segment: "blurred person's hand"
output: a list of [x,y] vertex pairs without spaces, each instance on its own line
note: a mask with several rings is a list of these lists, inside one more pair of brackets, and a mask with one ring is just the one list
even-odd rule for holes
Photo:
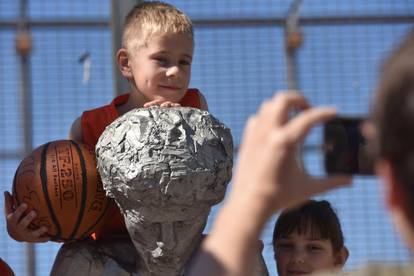
[[[316,179],[307,174],[302,167],[297,157],[298,148],[312,127],[334,117],[336,113],[335,109],[327,107],[311,108],[305,98],[297,92],[277,93],[272,99],[263,103],[257,114],[251,117],[246,125],[239,155],[239,161],[234,182],[234,189],[231,196],[234,201],[244,200],[251,201],[251,206],[264,208],[265,220],[277,210],[295,205],[312,196],[340,186],[350,182],[350,178],[343,176]],[[303,110],[291,119],[289,115],[299,110]]]

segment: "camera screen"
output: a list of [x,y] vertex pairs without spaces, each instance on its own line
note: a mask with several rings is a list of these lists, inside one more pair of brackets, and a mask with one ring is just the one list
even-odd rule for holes
[[352,174],[371,175],[374,173],[373,166],[373,160],[371,151],[367,142],[361,132],[361,124],[364,119],[360,118],[344,118],[338,117],[324,124],[324,161],[325,169],[328,174]]

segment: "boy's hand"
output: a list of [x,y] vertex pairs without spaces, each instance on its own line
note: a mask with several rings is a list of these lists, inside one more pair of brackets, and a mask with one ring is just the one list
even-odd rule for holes
[[23,216],[24,212],[27,208],[27,204],[25,203],[20,204],[14,211],[13,208],[12,198],[9,192],[4,192],[5,202],[5,213],[7,225],[7,229],[10,236],[17,241],[22,242],[46,242],[51,239],[45,235],[47,231],[47,227],[43,226],[35,230],[29,229],[29,226],[34,219],[35,219],[37,215],[34,209],[25,216]]
[[156,100],[155,100],[148,102],[143,105],[144,108],[147,108],[151,106],[169,107],[178,107],[182,106],[178,103],[174,103],[169,101],[166,101],[158,99]]

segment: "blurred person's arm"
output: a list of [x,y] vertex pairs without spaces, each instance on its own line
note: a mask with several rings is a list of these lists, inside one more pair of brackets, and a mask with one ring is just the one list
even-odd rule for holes
[[[229,198],[219,213],[217,217],[211,232],[203,243],[201,251],[189,275],[250,275],[254,264],[255,245],[267,220],[276,212],[282,208],[293,206],[312,196],[334,188],[349,182],[350,178],[342,177],[319,179],[314,179],[301,169],[296,157],[298,147],[312,127],[335,116],[335,110],[331,108],[310,108],[305,98],[297,93],[290,92],[278,94],[270,100],[264,103],[256,115],[250,118],[245,128],[243,140],[240,150],[239,159],[232,190]],[[297,109],[304,110],[299,114],[289,121],[290,112]]]

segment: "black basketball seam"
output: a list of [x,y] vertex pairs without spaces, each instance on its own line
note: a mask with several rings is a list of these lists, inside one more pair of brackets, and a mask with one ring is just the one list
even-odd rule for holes
[[82,190],[82,194],[80,202],[81,203],[77,221],[76,220],[75,226],[72,233],[71,234],[68,238],[69,239],[73,239],[79,229],[82,219],[83,218],[86,204],[87,190],[87,175],[85,159],[84,160],[83,154],[78,144],[71,140],[70,141],[75,147],[77,151],[79,156],[82,174],[82,185],[83,189]]
[[47,206],[51,216],[52,220],[55,225],[56,229],[56,235],[52,236],[52,238],[58,238],[58,240],[61,233],[61,227],[53,210],[51,202],[49,197],[48,190],[47,180],[46,163],[46,155],[47,149],[51,143],[51,142],[45,144],[41,154],[40,179],[41,177],[42,188]]
[[15,173],[13,180],[13,192],[12,190],[13,195],[15,195],[14,197],[16,200],[17,205],[20,205],[20,200],[19,200],[17,191],[16,186],[16,181],[17,183],[16,177],[19,170],[21,166],[21,165],[20,163]]
[[76,180],[75,175],[73,168],[74,168],[74,165],[73,152],[71,147],[70,149],[71,162],[72,168],[72,173],[73,171],[72,175],[73,185],[75,200],[75,205],[78,206],[77,188],[77,185],[74,184],[76,183],[75,180]]
[[62,195],[61,178],[61,174],[60,170],[59,157],[56,147],[55,146],[54,150],[56,158],[57,174],[58,180],[59,194],[59,198],[60,208],[61,210],[63,205],[62,200]]

